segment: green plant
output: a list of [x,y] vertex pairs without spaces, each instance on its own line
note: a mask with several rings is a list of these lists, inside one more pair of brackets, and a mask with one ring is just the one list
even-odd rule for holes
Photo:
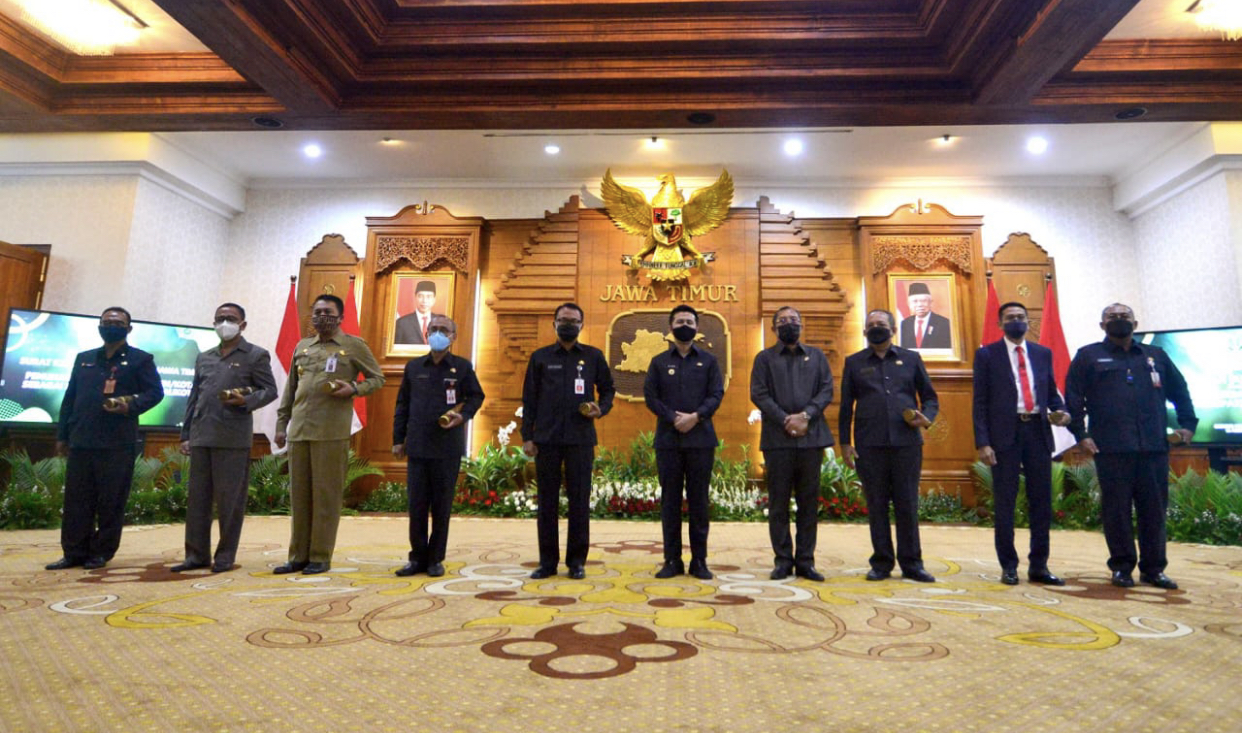
[[289,479],[286,469],[288,460],[286,455],[268,454],[251,463],[250,478],[247,502],[247,512],[255,514],[288,514],[290,510]]
[[956,522],[971,521],[976,515],[962,505],[960,491],[950,494],[941,487],[929,491],[919,499],[919,521],[934,522]]
[[351,489],[356,481],[367,476],[383,476],[384,474],[382,470],[370,464],[369,460],[356,454],[351,447],[348,451],[347,466],[347,471],[345,483],[345,492],[347,496],[351,494]]
[[403,513],[408,512],[408,496],[406,486],[395,482],[384,482],[374,490],[359,504],[358,509],[364,512]]
[[1168,534],[1171,539],[1209,544],[1242,544],[1242,476],[1234,473],[1222,474],[1210,471],[1202,476],[1192,469],[1181,476],[1170,476],[1168,523]]
[[40,529],[57,527],[60,522],[66,466],[66,459],[54,456],[33,463],[25,450],[11,450],[0,453],[0,457],[9,467],[9,482],[0,489],[0,528],[11,529]]
[[839,458],[831,447],[825,451],[824,461],[821,468],[820,483],[820,496],[830,501],[835,498],[840,500],[863,504],[865,500],[860,479],[855,469],[849,466],[843,458]]

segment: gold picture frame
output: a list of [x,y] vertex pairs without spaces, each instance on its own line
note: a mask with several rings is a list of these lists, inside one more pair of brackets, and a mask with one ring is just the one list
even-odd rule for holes
[[389,320],[385,332],[386,356],[416,356],[430,352],[421,327],[420,300],[426,300],[428,289],[432,294],[431,305],[427,316],[444,315],[452,318],[455,311],[456,272],[450,270],[430,271],[400,271],[392,273],[388,291],[388,302],[385,312]]
[[[889,309],[893,312],[898,325],[893,340],[900,346],[918,351],[925,361],[957,361],[961,359],[962,331],[960,324],[960,304],[957,291],[956,276],[952,273],[890,273],[887,277]],[[921,325],[915,315],[924,316]]]

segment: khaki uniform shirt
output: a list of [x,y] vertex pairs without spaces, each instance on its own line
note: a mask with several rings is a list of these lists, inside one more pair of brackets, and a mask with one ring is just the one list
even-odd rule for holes
[[[332,379],[353,382],[360,372],[367,379],[356,383],[359,395],[364,396],[379,389],[385,381],[381,368],[364,340],[338,331],[331,339],[321,342],[318,336],[303,339],[296,346],[288,381],[278,411],[276,433],[285,432],[289,441],[342,440],[350,437],[354,400],[334,397],[325,390],[325,385]],[[335,371],[327,371],[335,356]]]

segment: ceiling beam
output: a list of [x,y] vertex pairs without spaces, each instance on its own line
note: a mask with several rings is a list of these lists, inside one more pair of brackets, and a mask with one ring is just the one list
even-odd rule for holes
[[242,75],[260,87],[288,109],[300,114],[322,114],[334,111],[340,106],[341,94],[326,73],[316,64],[311,55],[285,44],[270,32],[237,0],[226,0],[186,2],[182,0],[153,0],[166,12],[201,42]]
[[1006,105],[1027,104],[1054,77],[1064,69],[1071,67],[1088,54],[1121,19],[1137,4],[1140,0],[1048,0],[1029,26],[1003,51],[998,62],[985,72],[974,77],[975,102],[982,105]]

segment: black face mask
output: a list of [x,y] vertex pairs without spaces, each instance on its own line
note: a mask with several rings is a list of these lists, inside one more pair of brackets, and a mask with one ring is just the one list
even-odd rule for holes
[[1124,338],[1128,337],[1133,333],[1135,326],[1134,322],[1127,320],[1110,320],[1105,322],[1105,331],[1108,336],[1116,338]]
[[697,334],[697,328],[687,325],[681,325],[672,329],[672,334],[676,340],[683,343],[692,342]]
[[99,333],[105,343],[113,343],[121,341],[127,337],[128,330],[125,326],[104,326],[102,325],[98,327]]
[[780,341],[788,345],[796,344],[799,341],[801,332],[801,324],[786,323],[778,326],[777,331],[778,337]]
[[340,318],[335,316],[317,315],[313,315],[311,320],[313,328],[319,333],[324,335],[333,333],[337,327]]
[[892,332],[888,327],[878,326],[869,329],[864,333],[869,343],[878,345],[890,340],[892,336]]
[[557,337],[563,341],[572,341],[576,340],[580,332],[580,326],[575,324],[567,323],[563,323],[556,326]]
[[1028,323],[1024,321],[1009,321],[1004,323],[1002,327],[1005,335],[1011,338],[1016,339],[1020,338],[1025,335],[1028,330]]

